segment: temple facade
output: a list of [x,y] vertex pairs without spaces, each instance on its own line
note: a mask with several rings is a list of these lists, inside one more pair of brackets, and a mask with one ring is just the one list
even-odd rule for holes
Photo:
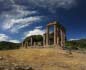
[[57,22],[55,20],[54,22],[48,23],[46,27],[46,32],[43,37],[43,41],[44,47],[48,47],[50,44],[49,37],[50,33],[49,30],[50,26],[54,26],[54,33],[53,31],[54,35],[53,34],[54,41],[53,46],[56,47],[60,47],[64,48],[65,47],[66,33],[65,28]]
[[[66,33],[65,28],[57,22],[55,21],[53,22],[48,23],[46,27],[46,31],[44,35],[43,33],[43,37],[42,35],[43,38],[41,42],[42,42],[41,45],[43,47],[49,47],[51,44],[50,40],[51,42],[50,38],[50,34],[51,35],[49,30],[52,25],[54,27],[53,36],[53,45],[52,43],[53,47],[59,47],[64,48],[65,47]],[[30,37],[28,42],[28,40],[27,40],[23,42],[22,43],[22,47],[29,47],[27,46],[32,47],[34,46],[35,47],[37,42],[35,42],[33,41],[33,37]],[[40,43],[40,42],[39,41],[39,43]]]

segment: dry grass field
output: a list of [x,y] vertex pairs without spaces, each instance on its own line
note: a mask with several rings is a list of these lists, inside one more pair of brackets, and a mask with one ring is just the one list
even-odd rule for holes
[[8,57],[8,61],[11,63],[13,62],[17,63],[21,63],[24,62],[22,63],[27,64],[29,65],[35,70],[86,70],[86,54],[75,52],[74,51],[71,55],[65,50],[64,50],[53,48],[30,48],[26,49],[23,48],[16,50],[0,51],[0,56],[6,57],[4,56]]

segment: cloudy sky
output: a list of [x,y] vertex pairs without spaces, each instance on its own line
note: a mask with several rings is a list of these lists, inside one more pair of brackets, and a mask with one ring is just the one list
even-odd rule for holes
[[45,28],[47,23],[52,21],[56,21],[55,20],[59,22],[66,28],[67,34],[66,32],[67,38],[68,40],[72,40],[76,39],[75,40],[83,38],[86,38],[86,1],[84,0],[0,0],[0,41],[6,41],[15,42],[19,42],[23,41],[24,38],[28,36],[36,34],[35,35],[41,34],[39,35],[41,35],[45,32]]

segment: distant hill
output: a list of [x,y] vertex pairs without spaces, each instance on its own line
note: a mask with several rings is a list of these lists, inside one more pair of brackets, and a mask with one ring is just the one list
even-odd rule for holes
[[[85,48],[86,50],[86,39],[82,39],[78,40],[66,41],[66,46],[65,44],[66,48],[78,49],[83,48]],[[3,41],[1,42],[0,43],[0,50],[9,50],[16,49],[20,48],[21,43],[15,43]],[[38,41],[42,41],[42,39],[43,39],[41,35],[36,35],[32,37],[34,38],[33,39],[37,42]],[[29,42],[30,37],[27,37],[24,41],[28,40]]]
[[38,42],[39,41],[43,41],[43,39],[42,35],[34,35],[27,37],[23,40],[26,41],[30,41],[31,36],[33,39],[33,41]]
[[24,44],[27,40],[28,42],[29,47],[31,44],[30,43],[32,37],[33,44],[33,46],[35,41],[35,45],[42,46],[43,44],[43,39],[42,35],[31,35],[33,36],[26,37],[23,42]]
[[77,48],[81,49],[79,48],[85,48],[86,50],[86,39],[82,39],[78,40],[66,41],[66,47],[70,47],[74,49],[79,49]]
[[[78,49],[85,48],[86,50],[86,39],[82,39],[78,40],[66,41],[66,46],[65,44],[66,48]],[[40,41],[42,42],[43,41],[43,37],[40,35],[35,35],[25,38],[24,42],[25,41],[30,41],[30,37],[33,37],[33,41],[37,42]],[[50,38],[50,39],[53,43],[53,33],[51,33]]]
[[15,43],[3,41],[1,42],[0,43],[0,50],[5,50],[18,49],[20,47],[20,43]]

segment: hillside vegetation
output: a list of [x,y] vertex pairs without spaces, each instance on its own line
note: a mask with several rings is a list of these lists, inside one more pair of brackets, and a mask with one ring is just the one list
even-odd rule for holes
[[[67,41],[66,42],[65,48],[69,48],[67,49],[71,48],[72,50],[85,49],[86,49],[86,39],[81,39],[81,40]],[[8,50],[17,49],[21,48],[21,43],[16,43],[8,42],[2,41],[4,42],[0,42],[0,50]],[[38,35],[39,36],[33,36],[34,41],[39,42],[41,41],[41,44],[43,39],[42,36]],[[31,38],[29,37],[28,37],[23,41],[28,41],[26,40],[31,41],[29,39]]]
[[20,48],[20,44],[19,43],[15,43],[3,41],[4,42],[0,42],[0,50],[9,50],[16,49]]
[[86,39],[82,39],[80,40],[76,40],[70,41],[66,41],[66,48],[77,49],[86,49]]

